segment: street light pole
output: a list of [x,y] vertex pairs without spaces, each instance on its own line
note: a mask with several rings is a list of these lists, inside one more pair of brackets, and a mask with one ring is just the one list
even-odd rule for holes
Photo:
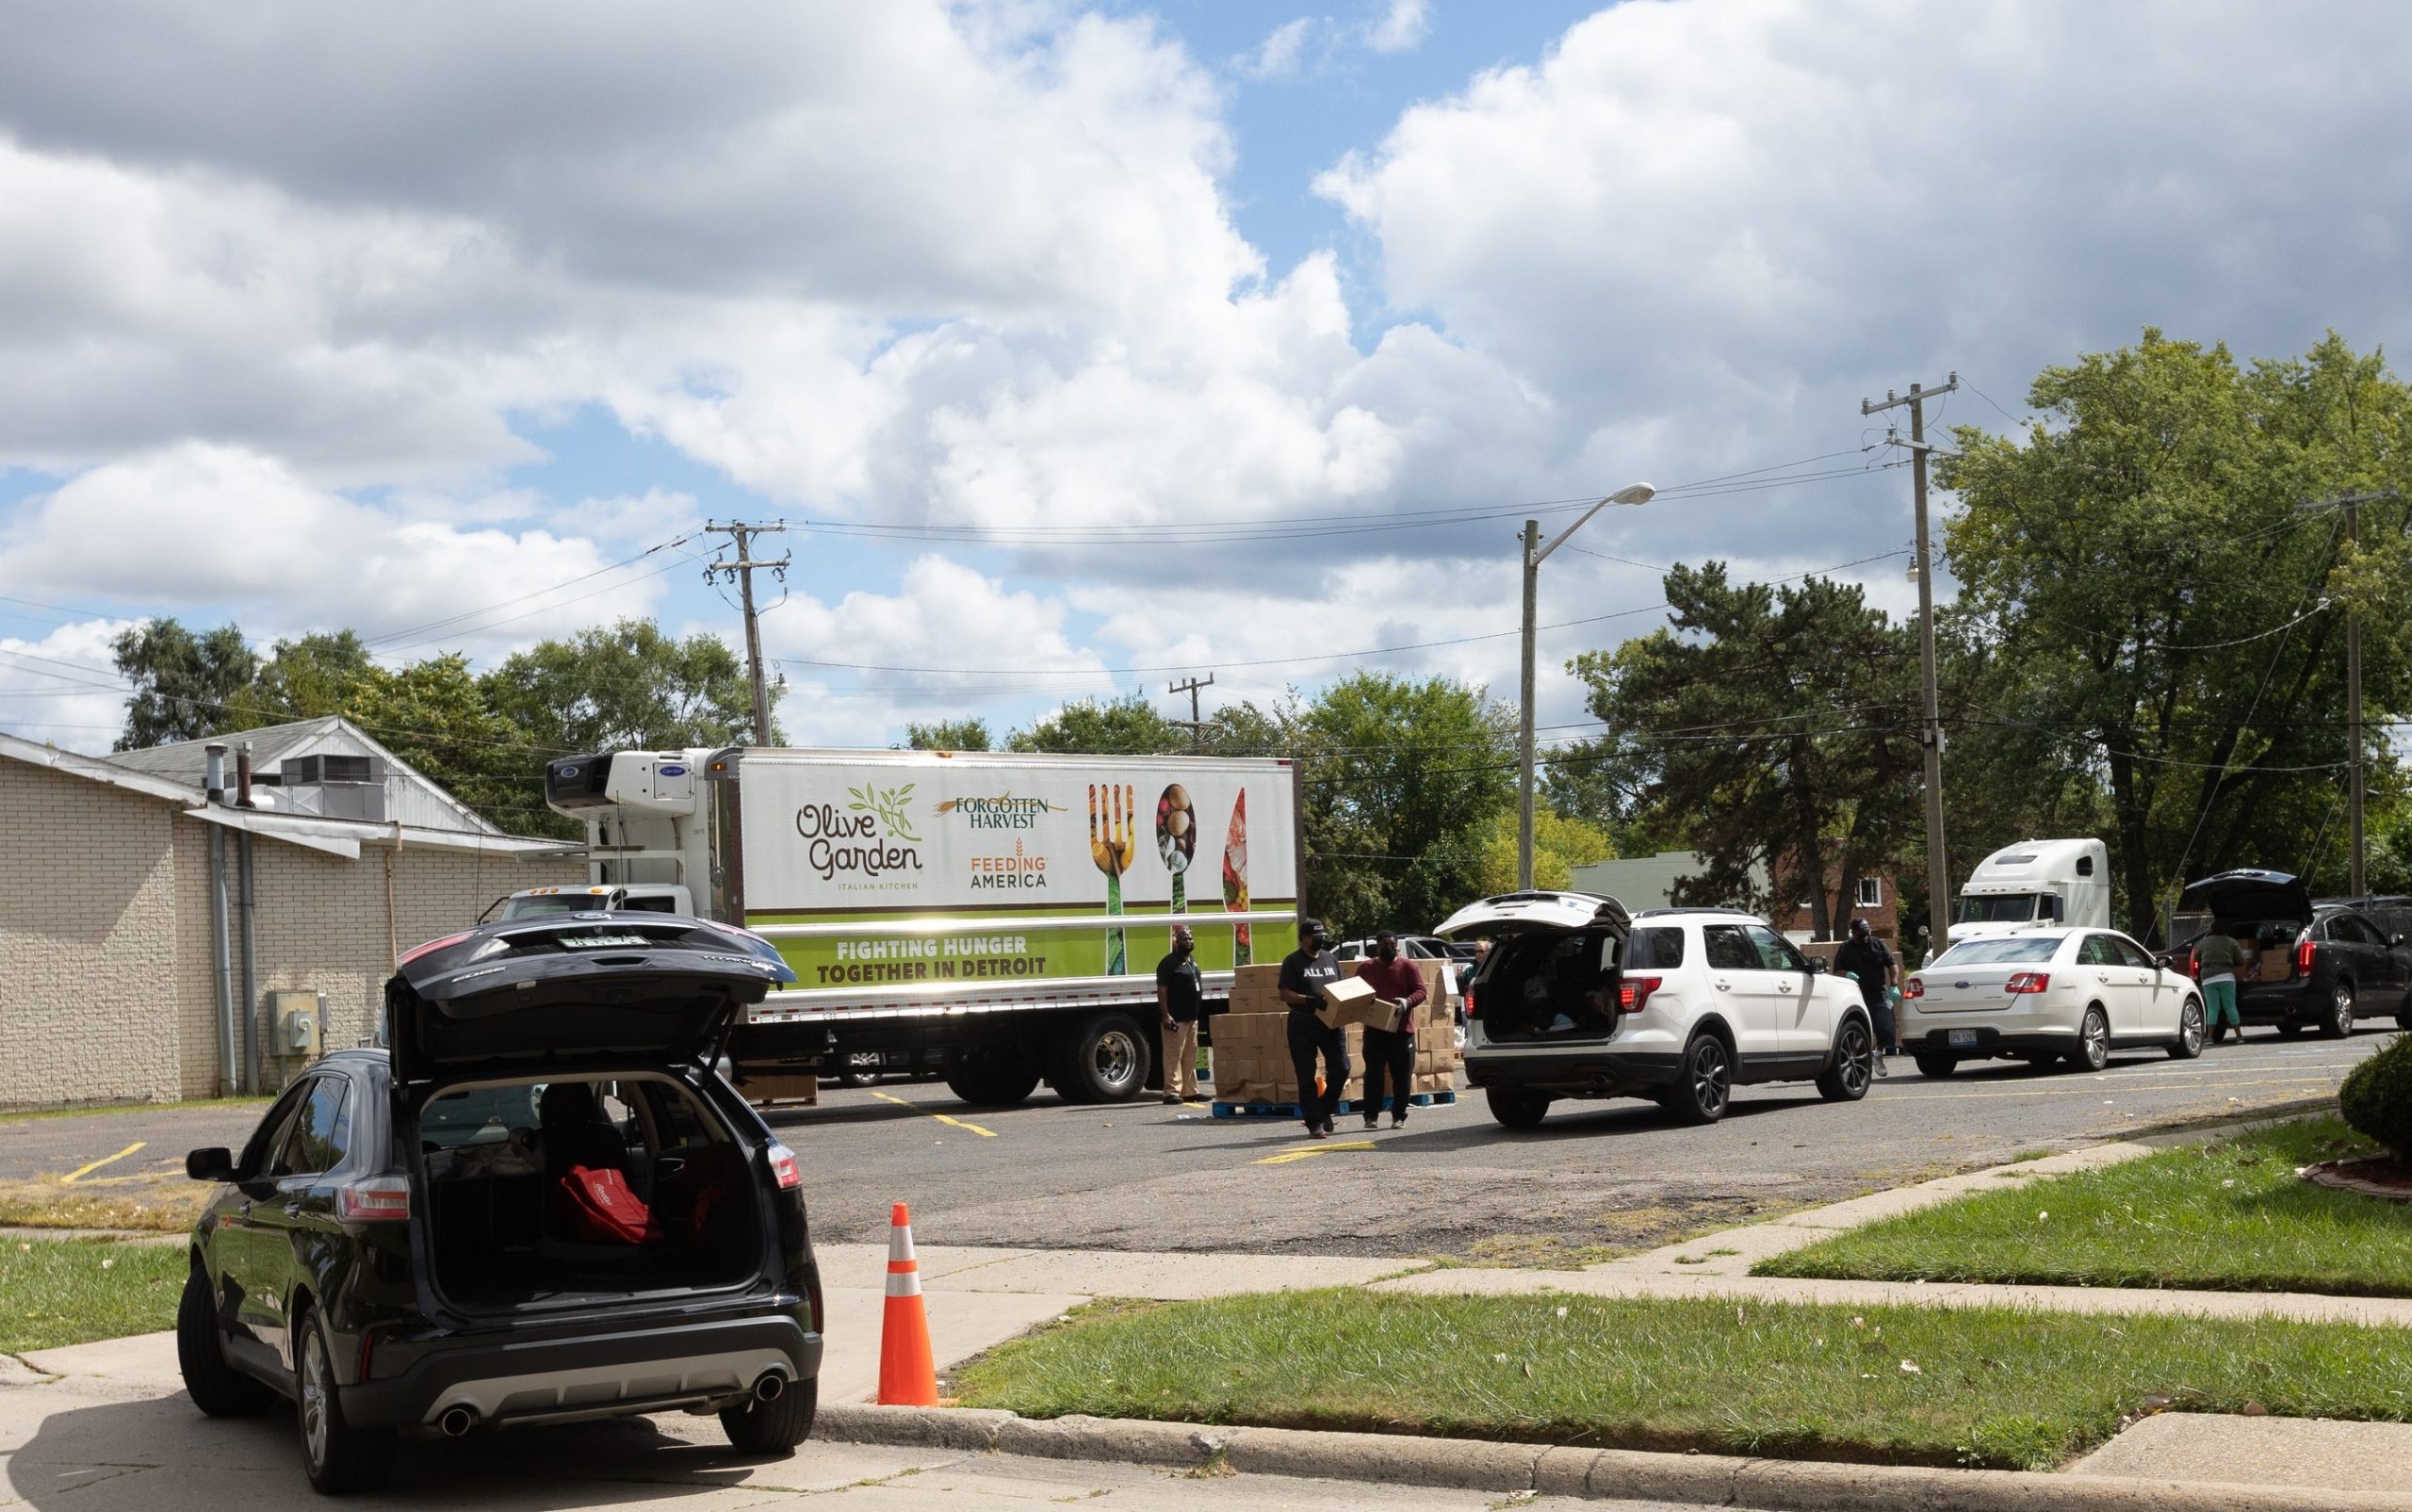
[[1639,506],[1655,495],[1653,485],[1637,482],[1597,501],[1569,527],[1543,545],[1540,541],[1539,521],[1526,520],[1521,542],[1522,574],[1522,635],[1520,688],[1518,889],[1527,891],[1534,888],[1535,783],[1535,689],[1538,572],[1542,561],[1602,509],[1611,504]]

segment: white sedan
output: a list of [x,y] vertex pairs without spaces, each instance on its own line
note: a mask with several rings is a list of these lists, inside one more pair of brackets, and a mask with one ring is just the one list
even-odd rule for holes
[[2114,1047],[2157,1046],[2179,1060],[2199,1056],[2207,1035],[2200,987],[2185,974],[2160,966],[2136,942],[2117,931],[2046,929],[1960,942],[1911,975],[1904,984],[1900,1035],[1922,1075],[1946,1078],[1964,1059],[2017,1058],[2038,1067],[2062,1062],[2074,1069],[2101,1070]]

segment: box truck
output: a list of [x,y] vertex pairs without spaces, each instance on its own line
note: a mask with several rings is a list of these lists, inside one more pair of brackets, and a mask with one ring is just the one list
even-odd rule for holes
[[938,1072],[964,1099],[990,1106],[1019,1102],[1044,1079],[1070,1101],[1124,1101],[1161,1082],[1153,973],[1176,916],[1192,928],[1211,1009],[1226,1000],[1236,966],[1279,960],[1295,947],[1300,908],[1298,769],[1288,759],[733,748],[665,752],[622,751],[553,760],[546,772],[547,805],[586,825],[591,886],[653,892],[681,888],[698,914],[770,939],[800,979],[753,1009],[733,1041],[731,1076],[741,1084],[803,1074],[834,1076],[876,1055],[887,1069]]

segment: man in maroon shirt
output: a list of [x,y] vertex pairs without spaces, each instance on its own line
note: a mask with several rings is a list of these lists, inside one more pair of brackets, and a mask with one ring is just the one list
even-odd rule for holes
[[1401,955],[1394,932],[1383,931],[1377,935],[1375,954],[1361,967],[1358,976],[1373,986],[1378,998],[1400,1009],[1395,1032],[1368,1027],[1363,1031],[1364,1085],[1363,1118],[1366,1129],[1375,1128],[1385,1098],[1385,1080],[1391,1083],[1393,1129],[1404,1126],[1412,1094],[1414,1010],[1427,998],[1424,976],[1415,964]]

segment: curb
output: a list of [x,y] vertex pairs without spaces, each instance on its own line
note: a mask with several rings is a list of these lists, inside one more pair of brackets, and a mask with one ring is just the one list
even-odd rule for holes
[[824,1405],[818,1412],[812,1437],[827,1440],[1191,1470],[1217,1458],[1233,1472],[1564,1497],[1693,1503],[1785,1512],[2412,1512],[2412,1496],[2104,1476],[1941,1469],[1650,1453],[1394,1435],[1225,1426],[1079,1416],[1031,1420],[1004,1410]]

